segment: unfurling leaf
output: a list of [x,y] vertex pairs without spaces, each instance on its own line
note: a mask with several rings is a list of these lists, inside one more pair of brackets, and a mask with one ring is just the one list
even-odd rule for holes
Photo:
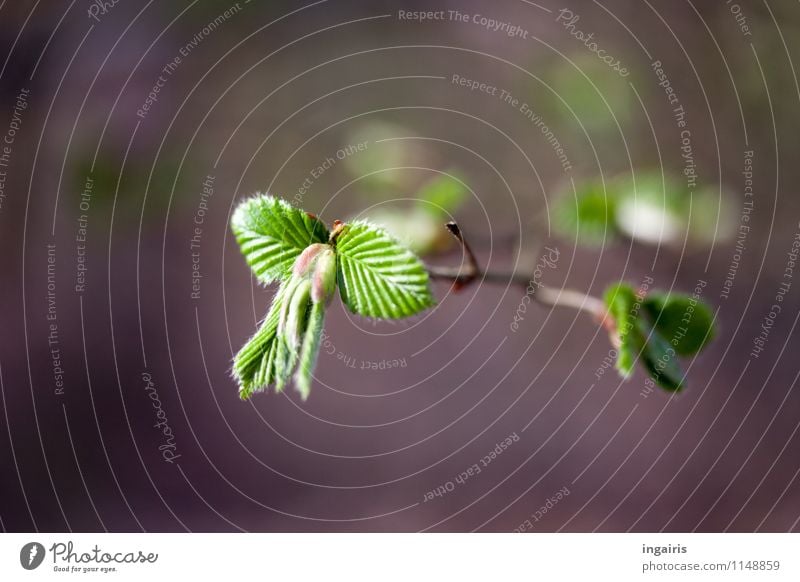
[[282,283],[274,298],[267,315],[256,334],[243,346],[234,359],[233,374],[239,385],[241,399],[248,399],[253,393],[263,390],[275,381],[275,358],[277,351],[277,332],[281,310],[285,301],[286,291],[286,283]]
[[632,288],[626,284],[620,283],[608,288],[604,297],[607,308],[615,324],[617,350],[618,354],[616,368],[625,379],[632,374],[636,358],[641,348],[641,340],[636,324],[636,315],[634,310],[636,305],[636,297]]
[[244,257],[259,280],[265,283],[283,279],[290,273],[292,266],[303,250],[311,244],[327,242],[328,230],[321,221],[279,199],[265,195],[251,198],[241,203],[233,214],[231,225]]
[[336,240],[336,250],[338,262],[338,281],[342,300],[352,312],[368,317],[396,319],[412,316],[435,304],[429,285],[428,273],[421,261],[409,250],[389,235],[385,230],[364,222],[356,222],[344,227]]
[[643,303],[651,322],[661,335],[668,340],[678,354],[683,355],[694,355],[706,346],[714,337],[714,317],[710,308],[703,302],[695,298],[683,295],[675,294],[650,293]]
[[281,392],[292,373],[297,362],[299,347],[303,339],[310,300],[311,282],[306,278],[293,276],[289,283],[288,295],[283,307],[278,327],[278,350],[276,356],[276,391]]
[[311,297],[314,303],[326,303],[332,298],[336,284],[336,257],[333,247],[327,244],[314,244],[305,249],[296,262],[293,271],[294,276],[300,278],[307,278],[311,283]]
[[678,355],[670,343],[655,330],[650,327],[641,317],[637,322],[638,333],[641,343],[641,359],[642,363],[653,379],[663,388],[670,391],[679,391],[685,386],[684,375],[678,361]]
[[619,283],[609,287],[605,294],[605,301],[609,315],[615,324],[611,339],[618,347],[617,368],[623,377],[629,377],[637,358],[655,382],[667,390],[678,391],[685,387],[685,378],[678,361],[679,356],[697,354],[714,335],[713,316],[710,308],[697,298],[676,293],[666,294],[655,291],[643,297],[637,295],[629,285]]
[[325,307],[323,303],[314,303],[309,314],[308,323],[300,355],[298,367],[294,377],[295,385],[303,400],[307,399],[310,392],[313,373],[321,344],[324,321],[324,315]]
[[336,274],[336,262],[332,247],[326,244],[315,244],[307,248],[296,261],[286,288],[286,294],[279,317],[277,331],[274,380],[277,392],[281,392],[292,373],[299,363],[300,367],[295,376],[295,386],[304,400],[308,397],[312,373],[319,347],[326,304],[335,292]]

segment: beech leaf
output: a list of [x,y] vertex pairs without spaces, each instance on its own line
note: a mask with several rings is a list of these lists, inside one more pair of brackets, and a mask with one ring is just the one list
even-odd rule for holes
[[344,227],[336,242],[338,265],[338,280],[342,300],[352,312],[366,317],[397,319],[412,316],[434,305],[435,301],[430,290],[428,272],[418,257],[391,236],[383,229],[364,222],[355,222]]

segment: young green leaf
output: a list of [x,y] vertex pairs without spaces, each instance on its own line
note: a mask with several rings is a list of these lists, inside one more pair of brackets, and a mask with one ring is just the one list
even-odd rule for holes
[[267,315],[256,334],[242,347],[235,357],[232,372],[240,387],[240,395],[241,399],[247,399],[254,393],[262,390],[275,381],[275,358],[277,351],[277,333],[281,311],[285,302],[286,294],[286,283],[282,283],[274,298]]
[[409,250],[394,239],[383,229],[364,222],[356,222],[346,226],[336,240],[336,249],[338,260],[337,276],[342,300],[352,312],[368,317],[396,319],[412,316],[435,304],[429,285],[428,273],[421,261]]
[[300,355],[298,367],[294,377],[294,383],[303,400],[307,399],[310,392],[313,373],[321,344],[324,320],[325,307],[324,303],[314,303],[309,314],[308,323]]
[[[679,315],[674,312],[674,306],[680,305],[683,310],[683,302],[672,303],[661,294],[655,292],[639,302],[635,292],[628,284],[619,283],[609,287],[605,294],[605,302],[610,315],[614,320],[618,342],[618,351],[617,368],[622,376],[626,378],[630,376],[637,359],[656,383],[667,390],[676,391],[681,390],[685,385],[683,372],[678,361],[679,352],[676,343],[672,341],[673,336],[679,342],[683,336],[662,335],[664,330],[672,331],[675,316],[679,322],[683,316],[683,311]],[[651,322],[651,310],[657,307],[660,314],[663,305],[670,306],[662,326],[654,327]]]
[[244,257],[257,277],[264,283],[282,279],[290,273],[293,264],[302,251],[311,244],[326,242],[329,235],[326,227],[321,221],[281,200],[267,195],[261,195],[243,201],[237,208],[232,217],[231,225]]
[[679,355],[694,355],[706,346],[713,338],[715,333],[713,313],[709,307],[701,301],[685,295],[678,294],[650,293],[642,304],[646,312],[655,328],[674,348]]
[[635,311],[636,297],[632,287],[623,283],[619,283],[608,288],[605,293],[604,298],[608,311],[614,321],[618,346],[616,368],[625,379],[631,376],[638,354],[641,349],[643,342],[636,324],[636,315]]
[[280,318],[277,331],[277,350],[275,358],[275,384],[277,392],[281,392],[295,368],[298,358],[299,351],[306,329],[308,309],[311,301],[311,282],[309,278],[293,275],[287,286],[288,290],[287,295]]
[[641,361],[651,376],[661,387],[671,391],[680,391],[684,386],[684,374],[679,364],[677,354],[668,341],[659,334],[657,330],[652,329],[644,319],[640,317],[636,322],[639,335],[643,344],[641,348]]

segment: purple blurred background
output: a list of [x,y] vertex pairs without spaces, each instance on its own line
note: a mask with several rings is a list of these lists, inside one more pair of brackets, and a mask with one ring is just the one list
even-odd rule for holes
[[[580,17],[569,30],[553,2],[269,2],[189,1],[39,2],[0,0],[0,173],[0,234],[4,261],[0,290],[0,467],[0,521],[5,531],[512,531],[797,531],[800,502],[798,287],[787,274],[800,221],[798,109],[800,93],[792,63],[798,59],[800,12],[795,4],[772,2],[706,3],[573,0],[566,8]],[[256,285],[227,228],[234,203],[253,192],[270,190],[331,221],[413,196],[421,182],[455,167],[474,192],[455,215],[485,265],[500,271],[532,270],[543,244],[558,250],[558,262],[542,274],[543,283],[601,294],[607,284],[623,279],[691,293],[701,280],[703,297],[718,313],[717,341],[687,365],[689,387],[680,395],[648,390],[641,372],[625,383],[603,365],[611,344],[593,319],[570,310],[528,306],[517,332],[509,329],[525,292],[511,285],[476,285],[456,294],[437,282],[438,308],[406,322],[371,322],[348,314],[337,299],[331,307],[314,390],[305,404],[291,392],[239,401],[229,364],[265,312],[273,290]],[[573,180],[651,170],[683,176],[682,138],[668,96],[652,69],[660,61],[686,112],[697,175],[733,213],[735,235],[706,245],[643,245],[623,239],[587,249],[549,230],[550,204]],[[539,113],[563,147],[571,167],[566,170],[544,133],[507,100],[453,83],[453,74],[503,90]],[[630,71],[625,78],[605,65],[571,32],[580,28]],[[415,10],[444,10],[444,20],[414,21],[400,15]],[[462,256],[453,248],[425,260],[457,266]],[[745,151],[752,153],[753,196],[745,196]],[[337,158],[336,151],[364,141],[367,150]],[[699,214],[705,230],[714,233],[719,216]],[[763,351],[753,355],[754,341],[766,330]],[[328,158],[337,160],[321,173],[314,170]],[[466,13],[466,23],[446,11]]]

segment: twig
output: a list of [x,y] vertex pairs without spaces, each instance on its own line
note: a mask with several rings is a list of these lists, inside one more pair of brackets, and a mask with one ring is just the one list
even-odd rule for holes
[[527,275],[517,272],[503,272],[482,270],[473,251],[466,240],[460,227],[454,221],[446,224],[447,229],[460,243],[468,263],[462,267],[450,267],[426,265],[431,280],[445,280],[451,282],[456,292],[477,281],[498,284],[510,284],[521,287],[530,293],[533,300],[543,305],[574,308],[592,314],[598,323],[608,324],[608,315],[604,302],[598,298],[573,290],[544,286]]

